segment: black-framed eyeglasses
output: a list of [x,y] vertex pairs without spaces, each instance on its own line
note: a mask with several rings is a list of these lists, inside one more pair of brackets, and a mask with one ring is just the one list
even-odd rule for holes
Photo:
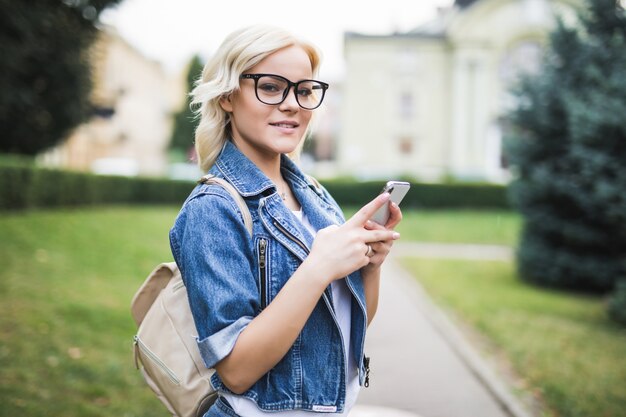
[[315,80],[301,80],[297,82],[293,82],[282,76],[273,74],[241,74],[240,79],[253,79],[255,83],[255,93],[258,100],[264,104],[275,105],[282,103],[288,95],[291,87],[294,87],[294,95],[299,106],[307,110],[313,110],[320,106],[324,98],[325,93],[329,86],[327,83]]

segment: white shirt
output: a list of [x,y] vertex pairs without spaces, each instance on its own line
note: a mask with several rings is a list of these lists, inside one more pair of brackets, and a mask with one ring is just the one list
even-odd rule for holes
[[[323,413],[324,416],[347,416],[356,402],[360,388],[358,374],[358,367],[354,358],[354,353],[350,338],[351,330],[351,314],[352,300],[351,293],[344,279],[331,282],[333,305],[342,336],[347,365],[345,409],[343,413]],[[270,416],[311,417],[311,411],[295,410],[276,412],[265,412],[259,409],[253,400],[245,397],[229,393],[222,393],[236,413],[244,417],[265,417]],[[317,233],[302,211],[291,211],[314,237]]]

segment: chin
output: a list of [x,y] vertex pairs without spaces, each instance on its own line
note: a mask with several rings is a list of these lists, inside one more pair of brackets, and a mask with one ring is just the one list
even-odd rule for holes
[[300,143],[302,139],[294,139],[296,138],[287,140],[283,139],[276,142],[274,149],[279,153],[284,154],[289,154],[295,151]]

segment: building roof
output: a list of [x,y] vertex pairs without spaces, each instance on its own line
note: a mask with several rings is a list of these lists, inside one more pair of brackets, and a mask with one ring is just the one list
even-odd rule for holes
[[420,39],[443,39],[447,37],[447,31],[451,17],[460,9],[467,7],[478,0],[455,0],[454,6],[450,7],[439,7],[437,16],[431,20],[420,25],[406,32],[396,32],[386,35],[374,35],[355,32],[344,32],[344,39],[352,38],[371,39],[404,38]]
[[433,19],[420,25],[409,31],[410,34],[432,37],[438,37],[445,38],[448,27],[450,18],[454,12],[454,8],[439,8],[437,16]]
[[413,39],[419,38],[426,39],[439,39],[445,37],[445,34],[433,33],[421,33],[411,31],[409,32],[396,32],[389,34],[367,34],[356,32],[346,31],[348,32],[344,32],[344,39],[388,39],[392,38],[399,39],[406,38]]
[[454,3],[454,5],[460,7],[460,8],[464,8],[469,6],[476,2],[478,0],[455,0]]

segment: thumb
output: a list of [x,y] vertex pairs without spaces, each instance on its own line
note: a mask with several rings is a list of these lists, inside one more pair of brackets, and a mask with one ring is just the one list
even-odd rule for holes
[[386,192],[381,194],[364,206],[347,221],[346,224],[355,225],[353,226],[363,227],[368,220],[373,216],[376,211],[389,201],[390,194]]

